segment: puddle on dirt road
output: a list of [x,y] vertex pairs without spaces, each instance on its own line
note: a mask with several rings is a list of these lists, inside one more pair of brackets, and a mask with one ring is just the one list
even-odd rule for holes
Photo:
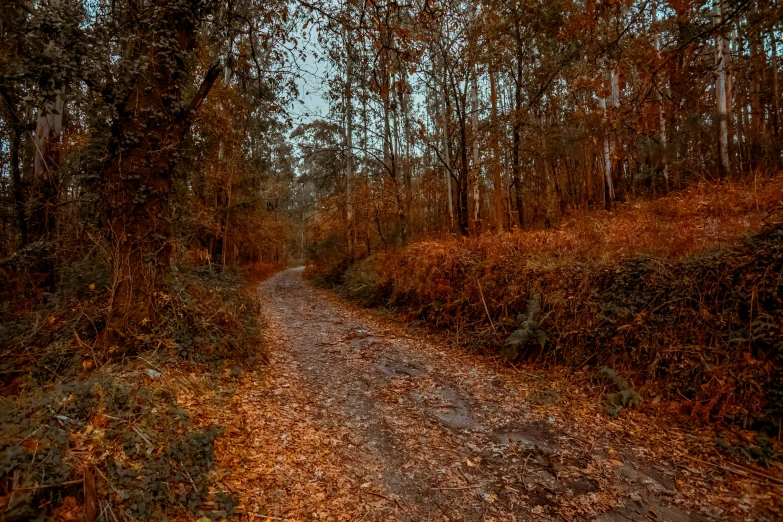
[[551,452],[551,448],[546,444],[543,444],[535,438],[526,433],[517,431],[495,430],[489,436],[490,441],[503,446],[515,443],[526,449],[534,449],[540,446]]
[[426,374],[425,371],[405,362],[385,361],[376,367],[383,373],[388,376],[392,376],[403,375],[416,378],[420,377]]
[[484,427],[476,420],[472,416],[467,403],[461,399],[458,393],[455,389],[448,387],[443,387],[438,390],[436,397],[442,402],[439,406],[431,410],[432,414],[443,424],[448,428],[460,430],[460,429],[478,431],[483,431]]

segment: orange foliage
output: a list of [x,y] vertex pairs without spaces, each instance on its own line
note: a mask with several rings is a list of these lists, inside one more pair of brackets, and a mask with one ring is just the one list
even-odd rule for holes
[[260,282],[270,277],[280,270],[280,265],[268,262],[259,261],[255,262],[249,263],[242,267],[242,274],[251,282]]
[[700,183],[668,196],[653,200],[622,204],[613,212],[598,211],[570,216],[558,229],[512,233],[504,236],[502,243],[493,235],[459,242],[469,248],[491,248],[494,242],[499,248],[520,249],[530,253],[547,253],[587,258],[599,258],[632,255],[644,253],[670,259],[694,253],[711,246],[732,241],[744,234],[759,230],[768,214],[783,201],[783,174],[770,179],[756,181],[716,184]]
[[[680,388],[699,404],[692,411],[705,418],[719,418],[724,414],[762,418],[766,392],[773,389],[783,370],[774,360],[776,332],[783,330],[779,312],[783,307],[777,276],[781,269],[780,240],[783,230],[779,214],[783,209],[783,175],[759,183],[703,184],[658,200],[623,204],[616,211],[574,215],[558,229],[424,241],[374,256],[345,269],[346,262],[309,268],[314,280],[329,284],[340,283],[347,294],[371,305],[380,305],[456,334],[456,342],[484,351],[496,352],[526,313],[528,300],[535,294],[541,294],[549,342],[544,346],[529,346],[523,357],[531,361],[580,367],[589,361],[632,373],[638,384],[644,382],[660,391]],[[762,231],[765,221],[774,224]]]

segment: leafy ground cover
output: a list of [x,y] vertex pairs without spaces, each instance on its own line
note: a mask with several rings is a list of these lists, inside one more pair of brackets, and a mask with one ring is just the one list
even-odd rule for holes
[[[762,464],[752,456],[759,447],[752,432],[727,433],[705,423],[677,423],[649,401],[610,419],[600,399],[615,386],[635,384],[610,371],[602,379],[588,366],[574,372],[566,368],[504,364],[501,356],[470,353],[453,344],[453,336],[418,329],[378,310],[361,309],[303,282],[300,269],[281,272],[260,285],[266,329],[270,342],[270,373],[264,378],[244,378],[227,408],[218,409],[212,421],[225,426],[227,435],[216,441],[216,455],[223,470],[219,483],[242,501],[237,508],[251,520],[322,521],[375,521],[406,520],[507,522],[515,520],[680,521],[777,521],[783,511],[783,463]],[[726,444],[737,452],[726,454]]]
[[266,356],[261,341],[262,326],[253,282],[270,274],[269,267],[252,267],[244,276],[212,267],[178,266],[162,300],[164,320],[121,347],[101,348],[98,337],[107,290],[100,266],[74,274],[43,305],[21,313],[6,309],[2,317],[0,371],[0,520],[150,520],[187,519],[193,513],[215,519],[234,513],[239,500],[216,483],[220,468],[216,466],[215,443],[225,430],[204,413],[224,407],[245,374],[263,371]]
[[[656,401],[676,402],[683,413],[764,431],[779,438],[783,415],[783,333],[783,178],[718,185],[700,185],[658,200],[624,205],[613,212],[576,216],[558,229],[471,238],[423,241],[354,262],[344,257],[319,260],[306,273],[321,286],[338,287],[343,294],[366,305],[389,308],[409,320],[449,331],[458,344],[487,353],[505,352],[512,364],[520,361],[575,368],[608,366],[630,377],[644,397]],[[539,295],[541,311],[533,318],[536,334],[528,336],[511,351],[506,341],[531,321],[530,305]]]

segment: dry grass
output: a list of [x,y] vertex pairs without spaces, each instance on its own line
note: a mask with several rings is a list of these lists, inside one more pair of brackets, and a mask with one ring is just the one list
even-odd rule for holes
[[770,179],[720,184],[701,183],[660,199],[620,204],[613,212],[599,211],[573,215],[558,229],[526,232],[515,232],[505,235],[500,242],[494,234],[464,241],[450,240],[436,242],[447,248],[450,243],[457,243],[471,250],[506,248],[510,250],[520,249],[530,254],[543,253],[586,259],[610,258],[644,253],[668,259],[695,253],[706,248],[733,241],[743,234],[758,231],[774,209],[780,211],[783,204],[783,174]]

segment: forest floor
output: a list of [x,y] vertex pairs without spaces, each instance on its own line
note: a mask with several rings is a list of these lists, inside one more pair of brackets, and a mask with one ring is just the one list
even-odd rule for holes
[[704,426],[689,426],[640,411],[623,411],[618,420],[609,418],[601,405],[602,385],[594,383],[586,371],[570,372],[527,367],[518,369],[450,346],[444,338],[412,329],[369,310],[357,310],[327,292],[312,288],[303,281],[301,268],[279,273],[260,285],[270,352],[269,371],[247,374],[230,403],[202,421],[220,422],[227,430],[216,442],[218,464],[224,471],[220,483],[238,496],[248,520],[589,520],[615,521],[778,520],[783,512],[783,470],[779,467],[759,468],[717,452],[714,432]]

